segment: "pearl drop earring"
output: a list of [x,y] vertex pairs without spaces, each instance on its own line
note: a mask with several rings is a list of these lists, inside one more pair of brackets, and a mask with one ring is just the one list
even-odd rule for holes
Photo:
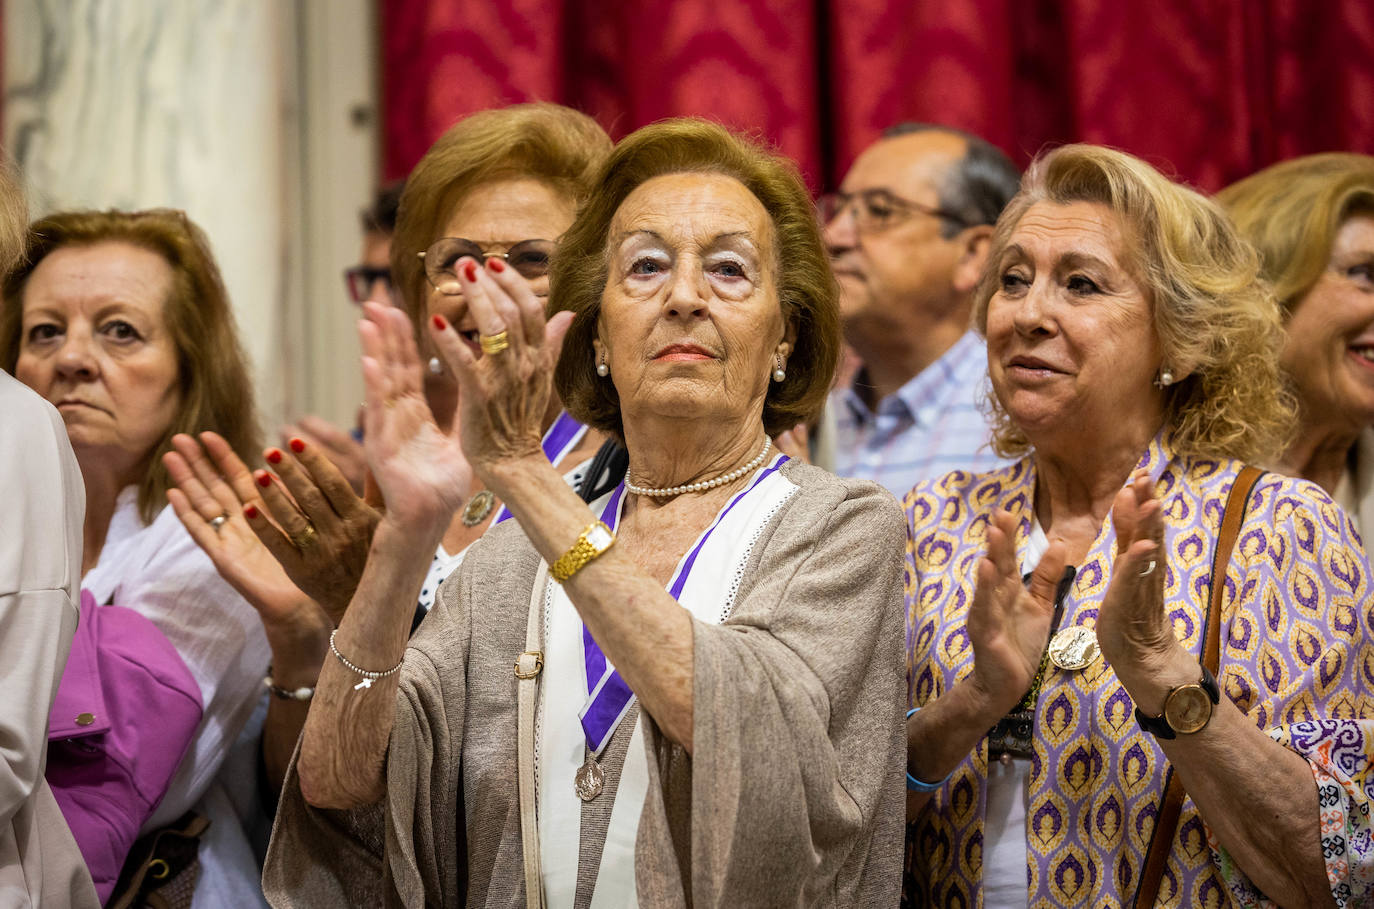
[[432,357],[428,362],[428,369],[431,374],[436,376],[442,374],[442,365],[440,359],[437,357]]
[[1175,380],[1171,371],[1167,368],[1162,368],[1154,383],[1155,387],[1163,388],[1172,384]]
[[608,376],[610,371],[608,366],[605,362],[603,358],[599,358],[595,368],[598,376],[604,378]]
[[785,380],[786,374],[781,356],[779,354],[776,358],[776,367],[772,374],[773,381],[780,383]]

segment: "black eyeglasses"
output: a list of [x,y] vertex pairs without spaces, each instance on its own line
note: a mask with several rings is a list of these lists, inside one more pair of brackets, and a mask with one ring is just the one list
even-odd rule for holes
[[952,222],[962,227],[969,226],[965,218],[945,210],[904,199],[885,189],[874,188],[851,193],[836,192],[822,196],[817,200],[818,217],[823,225],[829,224],[843,213],[846,208],[852,209],[856,227],[862,231],[877,232],[889,228],[916,213],[924,214]]
[[358,305],[372,298],[372,290],[376,282],[382,282],[389,296],[392,285],[390,268],[364,265],[357,265],[344,270],[344,280],[350,299]]
[[538,239],[525,240],[512,245],[504,252],[487,251],[472,240],[451,237],[438,240],[418,256],[423,260],[426,275],[431,284],[442,293],[458,293],[457,262],[466,257],[481,263],[490,258],[500,258],[530,282],[547,276],[551,257],[556,247],[553,241]]

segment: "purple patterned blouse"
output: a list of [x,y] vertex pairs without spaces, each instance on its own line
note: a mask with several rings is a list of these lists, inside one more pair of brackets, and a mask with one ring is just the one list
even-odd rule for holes
[[[1315,484],[1267,473],[1255,487],[1226,578],[1219,680],[1224,693],[1278,741],[1306,758],[1313,769],[1329,880],[1338,905],[1355,907],[1374,898],[1374,606],[1363,545],[1346,515]],[[1036,709],[1027,806],[1027,870],[1030,908],[1128,905],[1135,892],[1164,788],[1167,763],[1154,738],[1137,727],[1131,699],[1108,666],[1101,659],[1083,671],[1067,672],[1048,665]],[[1036,482],[1033,461],[1029,458],[978,476],[958,471],[914,488],[905,501],[910,530],[906,571],[908,679],[911,705],[923,706],[972,670],[973,654],[965,623],[989,516],[1001,505],[1021,516],[1017,553],[1025,555]],[[1151,472],[1165,514],[1165,603],[1180,641],[1196,654],[1205,628],[1211,560],[1225,500],[1241,463],[1174,458],[1166,443],[1156,439],[1139,463]],[[988,754],[986,737],[908,828],[904,905],[981,907],[982,851]],[[1165,906],[1269,906],[1213,838],[1188,799],[1157,902]],[[1061,626],[1093,625],[1108,584],[1116,536],[1109,517],[1082,563],[1066,599]]]

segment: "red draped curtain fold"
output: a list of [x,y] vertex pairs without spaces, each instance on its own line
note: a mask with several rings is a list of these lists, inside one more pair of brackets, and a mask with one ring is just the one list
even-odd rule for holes
[[591,113],[616,137],[662,117],[698,114],[764,136],[797,161],[814,189],[834,187],[855,155],[887,126],[905,120],[940,122],[969,129],[1000,145],[1022,163],[1045,145],[1084,140],[1124,148],[1209,191],[1281,158],[1323,150],[1374,151],[1374,4],[1366,0],[828,0],[674,0],[381,0],[386,176],[402,176],[444,128],[473,110],[527,100],[555,100]]

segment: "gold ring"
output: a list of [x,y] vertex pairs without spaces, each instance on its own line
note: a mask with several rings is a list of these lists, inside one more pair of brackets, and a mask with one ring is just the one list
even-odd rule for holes
[[305,527],[300,533],[291,535],[291,541],[297,549],[303,551],[315,543],[317,536],[317,532],[312,523],[307,522]]
[[504,351],[510,346],[507,331],[504,330],[494,335],[479,335],[479,342],[484,353],[488,355],[493,355],[498,354]]

